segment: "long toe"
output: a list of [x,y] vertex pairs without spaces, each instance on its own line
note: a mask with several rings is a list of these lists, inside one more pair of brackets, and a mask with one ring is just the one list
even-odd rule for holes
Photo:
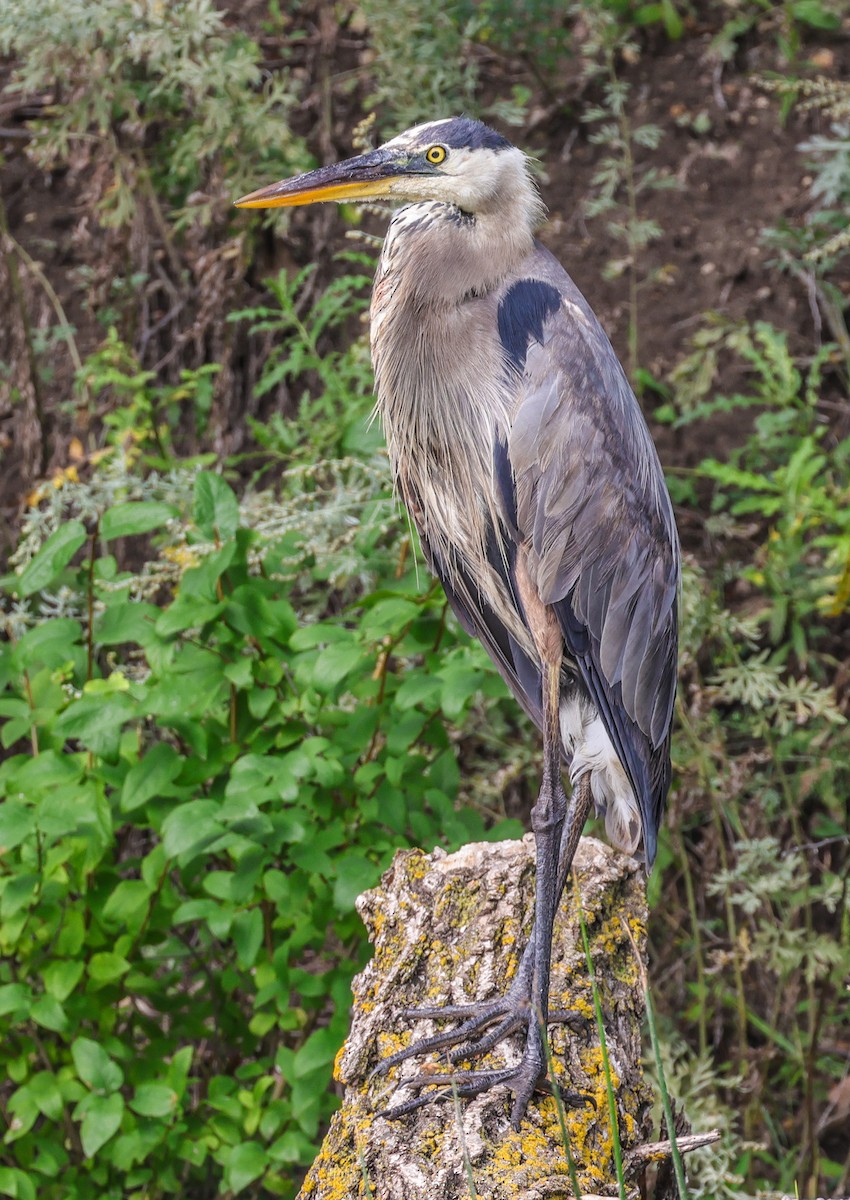
[[451,1064],[478,1058],[487,1053],[523,1024],[524,1018],[522,1014],[511,1013],[489,1033],[472,1042],[468,1042],[454,1047],[445,1055]]
[[[455,1095],[461,1098],[470,1098],[505,1084],[514,1095],[511,1118],[514,1128],[518,1129],[532,1095],[541,1082],[540,1054],[533,1052],[525,1055],[518,1066],[492,1070],[423,1073],[403,1081],[401,1086],[418,1092],[414,1098],[380,1111],[378,1115],[391,1120],[399,1119],[433,1102],[450,1099]],[[425,1088],[437,1088],[441,1090],[425,1095],[421,1094]]]
[[[414,1019],[456,1019],[463,1017],[462,1023],[454,1028],[415,1041],[405,1048],[381,1060],[372,1071],[370,1077],[379,1077],[386,1074],[391,1068],[413,1057],[446,1050],[451,1047],[464,1046],[494,1022],[505,1016],[508,997],[491,1002],[467,1006],[448,1006],[444,1008],[404,1010],[404,1014]],[[511,1018],[510,1026],[492,1044],[494,1045],[521,1023],[524,1017]],[[470,1048],[473,1056],[478,1042],[473,1042]],[[462,1053],[461,1058],[471,1056]]]
[[522,1121],[525,1116],[529,1101],[541,1082],[542,1064],[538,1063],[536,1057],[524,1058],[522,1064],[512,1083],[512,1090],[514,1094],[514,1100],[511,1112],[511,1124],[515,1131],[519,1131]]
[[497,1071],[424,1073],[404,1081],[403,1086],[412,1088],[419,1092],[426,1087],[442,1087],[442,1091],[425,1095],[420,1094],[409,1100],[378,1112],[378,1116],[391,1120],[396,1120],[432,1103],[453,1098],[456,1094],[459,1098],[469,1098],[502,1084],[509,1083],[514,1074],[514,1068],[506,1068]]

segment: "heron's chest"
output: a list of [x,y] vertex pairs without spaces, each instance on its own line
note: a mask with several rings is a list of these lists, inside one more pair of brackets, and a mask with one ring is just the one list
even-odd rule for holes
[[450,313],[416,311],[398,300],[392,291],[392,276],[386,276],[377,284],[373,309],[372,355],[376,379],[377,410],[381,417],[395,478],[417,524],[434,540],[457,540],[458,532],[465,530],[469,544],[482,542],[485,517],[492,502],[493,455],[497,431],[506,427],[510,417],[500,350],[487,325],[485,313],[471,304]]

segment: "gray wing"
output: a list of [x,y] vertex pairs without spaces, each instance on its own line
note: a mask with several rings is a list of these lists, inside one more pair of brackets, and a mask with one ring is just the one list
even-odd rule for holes
[[[429,543],[424,530],[419,527],[420,540],[429,568],[439,578],[451,607],[465,631],[480,640],[518,702],[538,728],[542,728],[541,674],[539,663],[529,656],[503,621],[492,608],[476,583],[462,554],[455,554],[451,562],[447,562]],[[498,530],[489,524],[486,551],[489,563],[499,578],[506,595],[512,597],[517,611],[517,621],[522,621],[521,606],[515,595],[514,572],[517,544],[501,524]]]
[[642,812],[646,856],[651,864],[670,779],[669,742],[676,683],[679,549],[671,505],[656,452],[636,400],[604,332],[589,307],[556,260],[540,248],[532,260],[537,277],[516,281],[504,293],[499,310],[500,335],[517,378],[518,404],[504,443],[497,445],[495,468],[510,525],[526,550],[529,574],[543,601],[555,608],[570,655],[632,782]]

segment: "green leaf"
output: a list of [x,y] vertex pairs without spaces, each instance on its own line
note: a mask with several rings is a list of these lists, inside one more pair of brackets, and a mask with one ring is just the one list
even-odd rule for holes
[[155,631],[154,626],[160,612],[156,606],[135,600],[122,603],[112,603],[96,620],[94,630],[95,641],[99,645],[119,645],[128,643],[147,644],[155,639]]
[[30,988],[21,983],[11,983],[0,986],[0,1016],[6,1016],[13,1013],[24,1015],[28,1013],[32,1002],[32,996]]
[[88,974],[95,988],[106,986],[121,978],[130,969],[130,963],[122,956],[112,952],[100,952],[92,955],[88,965]]
[[80,1129],[80,1135],[84,1154],[89,1158],[94,1157],[106,1142],[110,1140],[119,1129],[124,1111],[124,1100],[118,1092],[105,1097],[99,1096],[86,1097],[85,1110]]
[[46,965],[41,974],[46,991],[62,1004],[73,991],[77,985],[84,971],[84,963],[78,960],[60,960],[55,959]]
[[440,670],[439,674],[443,681],[442,696],[442,705],[444,713],[452,720],[456,720],[477,692],[482,680],[482,672],[467,665],[460,659],[448,664]]
[[221,476],[210,472],[201,472],[195,482],[193,513],[193,521],[203,536],[211,540],[218,536],[221,540],[231,539],[239,525],[239,510],[238,501],[233,491]]
[[83,776],[83,768],[69,756],[60,754],[53,750],[43,750],[37,757],[24,760],[11,776],[12,790],[28,795],[36,791],[51,791],[61,787],[76,786]]
[[357,667],[364,663],[364,655],[359,645],[341,643],[327,647],[319,653],[314,662],[312,672],[312,680],[315,686],[323,691],[332,689]]
[[395,706],[402,711],[422,703],[429,709],[435,709],[438,704],[438,699],[443,685],[439,678],[422,670],[415,670],[407,673],[399,686],[394,699]]
[[76,739],[93,752],[112,759],[117,749],[120,727],[136,714],[136,704],[127,694],[115,692],[108,695],[84,695],[71,703],[55,722],[55,730],[65,738]]
[[300,627],[293,632],[290,638],[290,645],[293,650],[300,651],[309,650],[321,645],[341,642],[352,643],[352,632],[339,625],[335,625],[328,622],[318,622]]
[[225,1170],[225,1186],[237,1194],[260,1177],[266,1169],[268,1162],[267,1150],[257,1142],[246,1142],[234,1147],[229,1156]]
[[51,1071],[40,1071],[31,1077],[28,1084],[30,1094],[42,1114],[50,1120],[57,1121],[61,1119],[64,1105],[57,1077]]
[[71,520],[61,525],[47,540],[23,570],[18,581],[18,590],[25,597],[48,587],[68,564],[87,538],[85,527],[79,520]]
[[185,1046],[175,1053],[168,1067],[167,1074],[170,1084],[179,1098],[185,1092],[194,1053],[194,1046]]
[[8,1100],[7,1114],[15,1119],[9,1123],[8,1131],[4,1140],[11,1141],[26,1134],[30,1130],[40,1114],[38,1107],[27,1086],[23,1086],[17,1089]]
[[96,1092],[107,1093],[116,1091],[123,1084],[124,1074],[120,1066],[112,1060],[100,1044],[84,1037],[79,1037],[72,1043],[71,1054],[80,1079]]
[[7,800],[0,807],[0,854],[10,850],[22,843],[33,830],[35,825],[35,815],[32,808],[21,802],[13,800]]
[[30,1174],[18,1168],[6,1167],[0,1167],[0,1195],[11,1197],[15,1200],[36,1200],[36,1190]]
[[232,929],[232,934],[237,953],[237,959],[240,966],[247,969],[253,967],[263,939],[263,924],[262,913],[259,907],[238,912],[234,919]]
[[159,637],[169,638],[188,629],[200,628],[216,620],[222,613],[226,606],[224,601],[203,601],[192,595],[182,594],[176,601],[163,611],[155,623],[155,631]]
[[34,1002],[30,1010],[30,1016],[37,1024],[53,1032],[61,1033],[66,1030],[68,1023],[67,1017],[63,1008],[56,998],[50,995],[43,995]]
[[132,766],[125,777],[120,803],[122,812],[127,813],[133,811],[154,797],[174,794],[168,787],[182,770],[183,760],[174,747],[167,743],[161,742],[153,746],[144,757]]
[[165,1084],[152,1082],[141,1084],[137,1087],[133,1098],[129,1103],[129,1107],[139,1115],[154,1118],[160,1118],[170,1116],[176,1109],[178,1099],[177,1094],[172,1088]]
[[305,1043],[295,1054],[293,1065],[293,1077],[298,1080],[318,1070],[326,1068],[334,1059],[340,1044],[340,1036],[328,1026],[311,1033]]
[[182,804],[168,815],[162,824],[163,843],[166,854],[169,858],[196,853],[221,835],[224,827],[215,819],[220,810],[220,804],[211,800],[198,800]]
[[795,0],[791,8],[794,18],[816,29],[833,30],[840,28],[841,20],[837,11],[833,11],[821,0]]
[[399,633],[420,616],[422,609],[420,605],[402,597],[394,597],[378,601],[365,612],[360,624],[360,631],[366,639],[377,640],[385,636]]
[[157,501],[136,501],[116,504],[106,511],[101,520],[98,533],[102,539],[107,540],[147,533],[164,525],[176,515],[176,510],[170,505]]
[[375,863],[364,856],[353,851],[344,854],[336,863],[338,874],[335,880],[333,893],[335,905],[340,912],[349,912],[354,910],[355,901],[360,894],[377,883],[379,871]]
[[60,618],[56,617],[36,625],[25,633],[14,647],[12,661],[17,669],[31,671],[43,667],[54,668],[63,664],[73,657],[74,648],[79,646],[82,638],[82,629],[79,622],[70,618]]
[[6,881],[0,900],[0,912],[4,918],[9,919],[23,909],[35,903],[41,880],[35,872],[26,872],[12,876]]
[[101,912],[101,918],[105,924],[127,926],[131,932],[136,932],[148,911],[151,894],[149,887],[143,880],[122,880],[108,897]]

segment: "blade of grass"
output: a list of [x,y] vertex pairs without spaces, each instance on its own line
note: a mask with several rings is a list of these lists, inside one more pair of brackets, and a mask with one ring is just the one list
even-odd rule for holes
[[626,1200],[626,1188],[616,1102],[602,1014],[601,1001],[595,975],[594,967],[579,889],[577,875],[573,872],[573,893],[576,898],[579,922],[592,991],[593,1002],[605,1078],[612,1138],[614,1161],[620,1200]]
[[463,1127],[461,1106],[456,1081],[452,1078],[451,1087],[455,1110],[460,1146],[467,1178],[470,1200],[477,1200],[477,1192],[475,1186],[472,1165],[469,1156]]
[[368,1200],[374,1200],[375,1193],[370,1180],[362,1146],[358,1144],[357,1149],[358,1157],[364,1188],[364,1193]]
[[626,921],[621,918],[621,922],[632,947],[642,987],[650,1037],[657,1072],[662,1105],[671,1147],[671,1153],[679,1196],[679,1200],[687,1200],[688,1192],[683,1160],[677,1141],[673,1113],[662,1062],[653,1002],[650,992],[648,976],[632,931]]
[[546,1057],[547,1071],[555,1101],[559,1125],[567,1160],[568,1172],[571,1184],[576,1200],[581,1200],[581,1192],[567,1129],[563,1102],[555,1075],[553,1058],[547,1030],[542,1019],[542,1014],[538,1011],[537,1015]]

